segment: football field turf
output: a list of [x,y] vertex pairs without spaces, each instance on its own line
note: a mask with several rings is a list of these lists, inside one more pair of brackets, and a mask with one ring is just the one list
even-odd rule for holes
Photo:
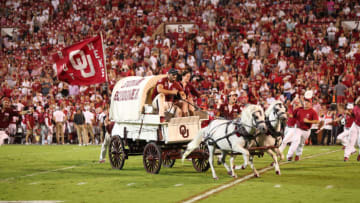
[[[47,200],[71,202],[178,202],[189,199],[217,187],[230,183],[235,180],[228,176],[223,166],[215,165],[215,169],[220,179],[216,181],[212,179],[210,170],[204,173],[197,173],[190,162],[186,161],[183,166],[178,159],[173,168],[161,168],[160,173],[156,175],[146,173],[142,164],[142,156],[129,157],[125,162],[123,170],[113,170],[107,160],[105,164],[98,164],[100,146],[92,146],[82,147],[74,145],[55,146],[19,145],[2,145],[0,149],[0,201],[16,201]],[[349,162],[343,163],[343,153],[339,146],[305,146],[303,157],[310,157],[296,162],[292,162],[281,165],[281,176],[276,176],[273,169],[261,174],[261,178],[252,178],[209,196],[200,201],[204,202],[324,202],[359,202],[360,194],[360,162],[356,162],[356,155],[352,156]],[[262,158],[255,158],[255,166],[259,169],[270,166],[270,156],[266,155]],[[237,171],[239,178],[252,173],[250,166],[246,169]],[[237,156],[236,164],[242,163],[242,156]]]

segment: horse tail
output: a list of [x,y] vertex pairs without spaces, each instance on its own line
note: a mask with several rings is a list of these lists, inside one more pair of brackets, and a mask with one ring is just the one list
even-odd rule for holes
[[208,126],[204,128],[199,130],[198,134],[187,146],[187,148],[184,153],[182,157],[182,163],[183,163],[186,157],[193,151],[197,148],[199,147],[200,143],[201,143],[204,136],[206,134]]

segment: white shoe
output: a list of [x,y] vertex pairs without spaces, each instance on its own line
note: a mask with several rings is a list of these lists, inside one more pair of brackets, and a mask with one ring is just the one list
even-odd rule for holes
[[82,146],[81,142],[79,145],[80,146]]

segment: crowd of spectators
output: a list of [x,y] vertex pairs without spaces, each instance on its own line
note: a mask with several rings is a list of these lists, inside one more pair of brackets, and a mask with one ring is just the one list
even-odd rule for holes
[[[1,2],[1,27],[15,28],[11,35],[1,36],[0,95],[10,98],[12,104],[17,110],[42,111],[51,115],[58,108],[65,112],[67,123],[72,122],[71,118],[77,108],[89,111],[98,115],[108,110],[109,104],[108,96],[116,82],[122,77],[134,75],[142,76],[166,73],[171,67],[180,70],[190,69],[193,74],[192,83],[203,95],[195,101],[197,105],[215,114],[220,104],[226,102],[226,95],[233,90],[238,94],[238,104],[258,103],[266,107],[272,101],[279,99],[285,102],[298,95],[302,95],[307,90],[313,90],[318,111],[327,109],[331,103],[353,103],[355,98],[360,95],[360,52],[359,29],[347,29],[341,25],[344,20],[360,21],[360,6],[357,1],[345,0],[325,1],[295,0],[291,1],[255,0],[157,0],[153,1],[115,0],[86,0],[82,1],[62,0],[14,0]],[[109,78],[109,88],[104,84],[85,86],[70,85],[57,80],[56,74],[52,68],[51,54],[63,48],[88,37],[97,35],[103,33],[106,49],[106,61]],[[165,23],[182,23],[192,23],[196,26],[188,32],[181,33],[171,30],[156,34],[157,28]],[[25,115],[22,123],[30,128],[32,124]],[[72,130],[67,130],[68,142],[75,141],[71,134]],[[98,119],[92,119],[91,123],[98,127]],[[36,113],[31,113],[37,121]],[[55,120],[49,116],[48,120]]]

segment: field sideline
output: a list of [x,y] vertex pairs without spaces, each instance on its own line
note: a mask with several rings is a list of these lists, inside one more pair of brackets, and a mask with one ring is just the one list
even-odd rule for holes
[[[68,202],[180,202],[235,180],[227,175],[223,166],[215,166],[219,181],[213,181],[210,170],[204,173],[196,173],[190,161],[186,161],[183,166],[178,159],[173,168],[161,168],[160,174],[156,175],[147,174],[143,168],[141,156],[131,157],[125,161],[124,170],[112,170],[108,161],[104,164],[97,163],[100,150],[100,146],[79,147],[75,145],[53,146],[46,146],[2,145],[0,149],[0,201],[58,200]],[[360,185],[360,162],[356,162],[356,155],[352,156],[350,162],[343,163],[343,150],[319,156],[297,162],[281,165],[282,175],[277,177],[273,169],[261,174],[261,178],[253,178],[235,185],[202,200],[202,202],[217,202],[221,201],[230,202],[332,202],[358,202]],[[338,150],[340,146],[327,147],[323,146],[306,146],[304,150],[304,157]],[[255,158],[255,164],[258,169],[266,167],[271,163],[270,157],[266,155],[262,158]],[[239,178],[251,173],[250,167],[243,171],[237,171]],[[239,155],[236,160],[237,165],[243,160]]]

